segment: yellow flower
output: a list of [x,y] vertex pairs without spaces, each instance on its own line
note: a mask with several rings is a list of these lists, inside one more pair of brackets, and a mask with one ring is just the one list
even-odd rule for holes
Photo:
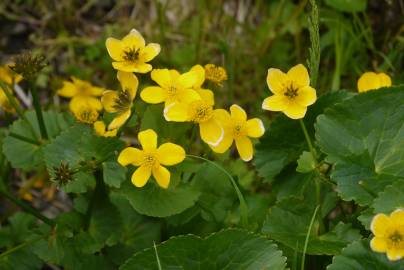
[[174,102],[164,108],[164,116],[167,121],[182,122],[190,121],[199,125],[200,135],[203,141],[212,146],[217,146],[222,141],[224,134],[224,130],[219,120],[222,118],[226,111],[221,109],[213,109],[213,104],[210,98],[204,99],[199,96],[187,102]]
[[131,164],[138,167],[133,174],[131,178],[132,183],[137,187],[143,187],[149,179],[152,174],[160,187],[164,188],[168,188],[170,181],[170,172],[162,165],[169,166],[175,165],[181,162],[185,159],[185,151],[181,146],[171,143],[165,143],[158,147],[157,146],[157,135],[153,130],[149,129],[138,133],[138,139],[142,147],[142,150],[136,148],[130,147],[125,148],[118,156],[118,161],[123,167]]
[[266,110],[275,111],[281,111],[286,114],[290,118],[295,119],[299,119],[304,117],[307,110],[307,106],[312,105],[316,100],[316,92],[314,88],[310,87],[310,80],[307,69],[302,64],[298,64],[290,69],[286,74],[278,69],[271,68],[268,70],[267,83],[270,90],[274,95],[267,98],[263,101],[262,108]]
[[205,69],[200,65],[196,65],[192,67],[190,71],[195,73],[197,78],[192,88],[204,99],[209,100],[209,104],[210,103],[214,104],[214,95],[212,91],[208,89],[203,89],[202,86],[205,81]]
[[230,108],[230,115],[226,110],[226,114],[221,114],[222,117],[221,122],[224,128],[224,135],[223,139],[218,146],[210,146],[214,152],[223,153],[229,149],[235,140],[237,150],[242,160],[246,161],[250,161],[252,159],[254,150],[253,149],[253,145],[250,138],[259,138],[264,134],[265,130],[264,126],[261,120],[257,118],[247,120],[247,116],[245,111],[241,107],[237,105],[232,105]]
[[68,81],[63,81],[63,87],[57,91],[57,94],[63,97],[71,98],[69,105],[70,110],[73,112],[80,110],[83,107],[90,107],[98,111],[102,111],[102,105],[100,101],[97,97],[101,96],[104,90],[103,88],[97,87],[92,85],[88,82],[72,77],[72,82]]
[[199,94],[192,89],[197,80],[197,74],[192,71],[181,74],[177,70],[159,69],[154,69],[151,73],[152,80],[156,82],[160,86],[153,86],[147,87],[143,89],[140,95],[143,100],[148,103],[155,104],[164,102],[166,106],[174,102],[186,102],[195,98],[199,98]]
[[11,65],[0,66],[0,80],[10,85],[14,82],[14,84],[15,84],[21,81],[24,78],[19,74],[16,73],[8,67]]
[[371,90],[375,90],[384,87],[388,87],[392,85],[392,83],[391,79],[388,75],[384,73],[366,72],[359,78],[359,79],[357,83],[358,91],[359,92],[365,92]]
[[131,110],[134,98],[135,98],[139,82],[136,76],[132,73],[118,71],[117,77],[120,82],[121,86],[121,91],[114,91],[110,90],[104,91],[101,101],[104,107],[107,112],[116,113],[117,115],[111,122],[108,126],[108,130],[118,129],[120,127],[128,120],[131,114]]
[[125,36],[122,40],[120,40],[113,38],[108,38],[106,41],[106,45],[108,52],[110,56],[114,61],[112,64],[115,69],[126,72],[148,73],[152,69],[152,65],[146,64],[159,54],[161,49],[159,44],[153,43],[149,43],[146,47],[145,41],[141,34],[135,29],[132,29],[129,34]]
[[117,129],[112,130],[108,131],[106,130],[106,126],[104,122],[102,121],[97,121],[93,123],[94,129],[97,135],[105,137],[115,137],[117,133]]
[[220,86],[222,85],[222,82],[227,80],[228,79],[226,71],[223,67],[214,65],[215,64],[206,64],[205,67],[205,73],[206,79],[211,81],[215,83]]
[[[16,111],[9,101],[6,95],[1,87],[0,88],[0,107],[6,112],[12,113]],[[14,100],[18,101],[17,99]]]
[[394,261],[398,260],[404,257],[404,209],[400,209],[395,211],[388,216],[384,214],[377,214],[373,219],[371,223],[371,230],[374,236],[370,243],[371,249],[376,252],[387,253],[388,260]]
[[79,122],[87,124],[92,124],[96,121],[97,121],[99,115],[97,110],[89,106],[84,107],[84,106],[73,111],[75,117]]

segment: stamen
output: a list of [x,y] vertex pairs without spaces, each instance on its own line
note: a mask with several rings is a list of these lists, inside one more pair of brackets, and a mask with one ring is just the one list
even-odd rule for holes
[[124,112],[131,108],[132,101],[130,93],[128,89],[124,89],[124,90],[118,92],[118,96],[115,100],[114,99],[115,103],[113,106],[113,108],[119,112]]
[[139,58],[140,49],[139,48],[131,47],[133,48],[128,48],[128,49],[124,51],[124,54],[123,59],[130,62],[134,62],[139,59]]

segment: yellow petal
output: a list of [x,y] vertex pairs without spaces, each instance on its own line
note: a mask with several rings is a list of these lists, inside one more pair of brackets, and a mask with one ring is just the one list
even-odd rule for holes
[[271,68],[268,70],[267,79],[267,84],[271,92],[275,94],[283,94],[284,90],[284,86],[287,81],[288,81],[288,76],[280,70],[275,68]]
[[370,228],[373,234],[378,237],[382,237],[385,235],[386,229],[390,226],[391,222],[389,217],[384,214],[377,214],[373,219],[371,223]]
[[117,77],[120,82],[121,86],[121,89],[130,93],[132,100],[135,98],[137,89],[139,84],[139,82],[137,78],[133,73],[129,72],[118,71],[117,73]]
[[153,167],[153,176],[157,182],[159,186],[165,189],[168,188],[170,181],[170,172],[164,167],[160,165],[158,166]]
[[144,61],[146,62],[150,61],[154,58],[160,53],[161,49],[160,45],[156,43],[149,43],[142,51],[142,56]]
[[195,90],[187,89],[186,90],[180,91],[177,96],[177,101],[181,102],[182,103],[189,103],[193,101],[200,100],[201,98],[199,94]]
[[159,85],[164,88],[167,88],[171,86],[173,82],[172,79],[170,72],[168,69],[154,69],[153,71],[152,69],[151,76],[152,80],[156,82]]
[[205,80],[205,69],[200,65],[196,65],[192,67],[190,71],[191,71],[195,72],[196,76],[196,80],[194,85],[192,86],[196,89],[199,89],[201,87]]
[[97,121],[93,124],[94,128],[94,129],[96,133],[97,134],[101,136],[104,136],[106,127],[104,122],[102,121]]
[[222,109],[218,109],[214,110],[214,116],[218,122],[219,121],[223,126],[230,126],[232,122],[232,119],[230,115],[226,110]]
[[253,119],[248,120],[246,124],[247,124],[247,134],[249,137],[258,138],[262,136],[265,132],[265,128],[262,121],[261,120],[257,118],[253,118]]
[[96,98],[92,97],[80,96],[76,96],[72,98],[69,104],[69,107],[72,112],[77,112],[83,108],[84,107],[89,107],[93,109],[98,111],[102,110],[102,105],[100,101]]
[[262,107],[264,110],[277,111],[282,111],[286,109],[288,107],[289,103],[288,99],[283,95],[273,95],[271,96],[266,98],[263,102]]
[[295,97],[297,103],[301,105],[302,106],[306,106],[306,107],[313,104],[316,100],[316,90],[313,88],[309,86],[304,86],[306,87],[299,88],[297,97]]
[[122,58],[123,52],[123,48],[120,40],[113,38],[108,38],[106,41],[106,45],[108,53],[113,60],[117,61],[121,61],[124,59]]
[[160,87],[156,86],[150,86],[152,87],[148,87],[144,88],[140,94],[142,100],[148,103],[153,104],[157,104],[163,102],[167,99],[167,94],[166,90]]
[[108,126],[108,130],[112,130],[120,128],[129,118],[131,114],[131,110],[130,109],[120,114],[113,119]]
[[117,91],[107,90],[106,92],[105,90],[101,98],[101,102],[104,108],[107,112],[109,112],[113,113],[117,111],[115,107],[116,106],[116,102],[118,99],[118,95]]
[[185,151],[181,146],[171,143],[163,143],[157,150],[157,158],[160,163],[167,166],[171,166],[177,164],[181,162],[185,159]]
[[177,84],[178,83],[184,88],[192,88],[195,84],[197,80],[197,75],[195,72],[191,71],[181,74],[177,80]]
[[253,157],[253,146],[251,141],[248,137],[244,136],[246,137],[240,137],[235,139],[236,145],[236,147],[240,156],[243,161],[250,161]]
[[125,47],[132,48],[143,48],[145,45],[145,41],[143,37],[136,29],[132,29],[129,34],[125,36],[122,40],[122,44],[125,49]]
[[144,155],[142,150],[132,147],[128,147],[123,150],[120,153],[118,157],[118,163],[122,165],[122,166],[126,166],[130,164],[134,165],[135,166],[139,166],[142,164]]
[[75,85],[71,82],[65,81],[63,83],[63,87],[57,91],[57,93],[58,95],[63,97],[70,98],[76,95],[77,95],[77,89]]
[[388,249],[387,252],[387,258],[391,261],[395,261],[400,260],[403,256],[403,251],[398,249]]
[[117,135],[117,131],[119,130],[115,129],[114,130],[106,131],[103,136],[106,137],[115,137]]
[[198,88],[200,89],[195,89],[195,91],[198,93],[202,100],[203,100],[209,105],[213,106],[215,103],[214,98],[214,94],[211,90],[205,89]]
[[215,147],[219,145],[219,143],[223,140],[224,134],[224,130],[222,126],[218,121],[213,118],[211,118],[211,119],[205,122],[203,122],[199,124],[200,132],[201,139],[206,143]]
[[307,107],[302,106],[296,103],[290,103],[288,107],[283,111],[289,118],[294,119],[300,119],[304,117],[306,113],[307,109]]
[[230,148],[232,144],[234,139],[232,135],[230,130],[226,130],[225,129],[224,134],[222,141],[216,146],[209,145],[210,148],[215,152],[220,154],[225,152]]
[[131,181],[136,187],[142,187],[146,184],[149,179],[151,175],[151,168],[148,166],[140,166],[140,167],[136,169],[134,173],[132,174]]
[[387,74],[383,73],[379,73],[378,76],[380,84],[380,87],[388,87],[392,85],[392,83],[391,79]]
[[169,70],[170,76],[172,81],[176,81],[180,76],[180,74],[177,70],[171,69]]
[[239,106],[235,104],[231,106],[230,109],[232,119],[237,121],[244,122],[247,120],[247,116],[245,111],[244,110],[244,109]]
[[390,215],[391,221],[397,224],[402,224],[403,227],[404,225],[404,210],[402,209],[398,209],[396,210],[392,213]]
[[136,63],[124,61],[125,62],[113,62],[112,64],[115,69],[126,72],[130,72],[145,73],[150,72],[148,71],[152,70],[152,66],[150,64],[140,63]]
[[380,88],[380,82],[378,77],[376,73],[372,72],[365,72],[359,79],[357,83],[358,91],[360,92],[364,92]]
[[310,85],[310,80],[308,72],[305,66],[301,64],[298,64],[290,69],[287,73],[287,77],[288,76],[290,80],[294,81],[299,87],[308,86]]
[[386,240],[382,237],[374,237],[370,242],[370,246],[373,251],[378,252],[385,252],[387,249],[387,245]]
[[189,120],[188,109],[188,105],[183,103],[172,103],[165,106],[163,114],[166,121],[183,122],[184,122]]
[[144,151],[145,150],[155,150],[157,147],[157,134],[151,129],[147,129],[147,130],[139,132],[138,137],[138,139]]

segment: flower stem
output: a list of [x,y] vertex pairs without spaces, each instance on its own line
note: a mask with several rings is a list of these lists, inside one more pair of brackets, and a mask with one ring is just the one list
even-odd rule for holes
[[38,122],[40,130],[41,136],[42,138],[46,140],[48,139],[48,135],[47,133],[45,124],[43,116],[42,109],[40,104],[39,97],[37,89],[34,82],[30,82],[32,96],[33,98],[33,104],[35,109]]
[[310,151],[312,155],[316,168],[318,164],[317,157],[315,150],[313,146],[309,135],[305,125],[302,119],[299,119],[299,122],[303,131],[304,135]]
[[0,194],[2,195],[10,201],[12,202],[21,208],[25,211],[41,220],[45,223],[52,227],[57,224],[54,221],[46,217],[40,213],[40,212],[29,205],[16,198],[2,187],[0,189]]
[[312,216],[309,226],[306,236],[304,246],[301,263],[301,270],[304,270],[305,266],[305,260],[307,248],[311,231],[316,217],[318,211],[320,207],[320,205],[317,205]]
[[212,161],[199,156],[198,156],[187,154],[187,157],[203,160],[203,161],[207,162],[215,167],[227,175],[231,182],[235,190],[238,197],[240,203],[240,207],[241,219],[243,227],[247,228],[248,226],[248,207],[242,194],[240,190],[237,185],[236,181],[234,179],[224,168]]

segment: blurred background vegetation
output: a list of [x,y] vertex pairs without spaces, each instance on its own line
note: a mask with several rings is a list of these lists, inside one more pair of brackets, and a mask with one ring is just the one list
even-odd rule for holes
[[[310,41],[307,27],[309,7],[308,0],[203,0],[198,1],[178,0],[95,1],[5,0],[0,2],[0,61],[4,64],[10,61],[13,55],[25,50],[32,50],[44,54],[50,63],[37,83],[48,91],[43,91],[44,98],[52,99],[61,79],[66,79],[71,75],[88,80],[97,85],[112,89],[118,89],[116,75],[105,47],[105,39],[110,36],[121,38],[133,28],[139,29],[148,42],[159,42],[162,46],[162,53],[152,62],[155,68],[174,68],[184,72],[195,64],[213,63],[225,67],[230,78],[221,88],[213,86],[218,105],[227,107],[236,102],[251,113],[262,115],[261,100],[269,94],[265,81],[268,67],[277,67],[285,70],[298,63],[306,63]],[[356,90],[356,81],[361,73],[372,70],[387,72],[393,79],[393,84],[401,84],[404,80],[404,0],[319,0],[321,59],[318,88],[319,93],[340,89]],[[140,80],[144,83],[150,83],[147,73]]]

